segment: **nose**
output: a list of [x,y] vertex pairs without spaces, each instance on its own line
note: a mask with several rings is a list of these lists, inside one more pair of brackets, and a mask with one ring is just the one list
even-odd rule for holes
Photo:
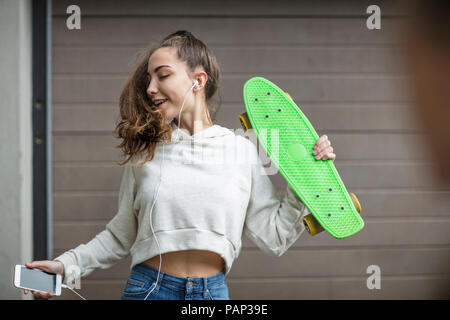
[[150,81],[150,83],[148,85],[147,90],[146,90],[149,97],[151,97],[155,95],[158,91],[155,85],[155,82]]

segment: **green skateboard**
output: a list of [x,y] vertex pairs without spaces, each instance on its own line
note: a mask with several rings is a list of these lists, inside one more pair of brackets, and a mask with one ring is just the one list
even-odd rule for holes
[[348,193],[334,165],[332,160],[316,160],[312,153],[314,145],[319,137],[312,125],[288,94],[267,79],[260,77],[255,77],[250,79],[245,83],[243,91],[244,101],[247,111],[239,116],[242,127],[245,131],[254,128],[258,139],[275,165],[311,213],[303,218],[304,226],[311,236],[325,230],[335,238],[346,238],[360,231],[365,224],[360,216],[361,207],[357,198],[353,193]]

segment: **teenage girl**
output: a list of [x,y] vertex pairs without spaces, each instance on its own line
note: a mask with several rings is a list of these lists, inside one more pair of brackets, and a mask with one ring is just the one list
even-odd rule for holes
[[[241,250],[241,239],[243,233],[265,253],[280,256],[296,241],[304,229],[301,218],[309,212],[288,184],[285,196],[280,200],[272,183],[266,175],[254,144],[244,137],[235,134],[229,129],[213,123],[214,110],[211,101],[219,86],[220,70],[214,54],[203,42],[186,31],[178,31],[164,38],[161,43],[149,49],[126,84],[120,97],[121,120],[117,125],[116,132],[123,141],[119,146],[128,158],[122,163],[124,170],[120,187],[118,212],[102,232],[89,242],[68,251],[53,260],[34,261],[25,265],[61,275],[68,283],[73,280],[73,265],[81,271],[78,276],[85,277],[97,268],[107,269],[128,255],[132,257],[131,273],[123,291],[122,299],[229,299],[228,288],[225,279]],[[322,135],[314,145],[316,160],[335,160],[336,156],[326,135]],[[221,150],[238,150],[238,155],[248,154],[248,158],[231,164],[222,162],[219,155]],[[54,295],[41,292],[32,292],[35,296],[49,298]],[[203,156],[193,161],[192,155]]]

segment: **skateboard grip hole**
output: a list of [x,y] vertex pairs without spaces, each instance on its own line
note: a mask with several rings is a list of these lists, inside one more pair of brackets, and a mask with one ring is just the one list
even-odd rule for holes
[[270,95],[270,92],[267,92],[267,95]]
[[332,188],[329,188],[330,193],[332,190]]
[[269,116],[270,115],[266,115],[265,118],[268,118]]
[[278,109],[278,112],[281,112],[281,109]]

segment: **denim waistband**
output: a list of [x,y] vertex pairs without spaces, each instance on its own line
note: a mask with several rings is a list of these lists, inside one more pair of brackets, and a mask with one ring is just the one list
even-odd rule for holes
[[[174,288],[184,289],[188,286],[191,286],[195,289],[211,288],[220,285],[224,283],[226,278],[224,272],[220,272],[214,275],[207,277],[188,277],[186,278],[180,277],[160,271],[159,275],[159,279],[158,283],[163,286],[170,286]],[[131,270],[145,275],[155,281],[157,280],[158,270],[144,263],[141,263],[134,266]]]

